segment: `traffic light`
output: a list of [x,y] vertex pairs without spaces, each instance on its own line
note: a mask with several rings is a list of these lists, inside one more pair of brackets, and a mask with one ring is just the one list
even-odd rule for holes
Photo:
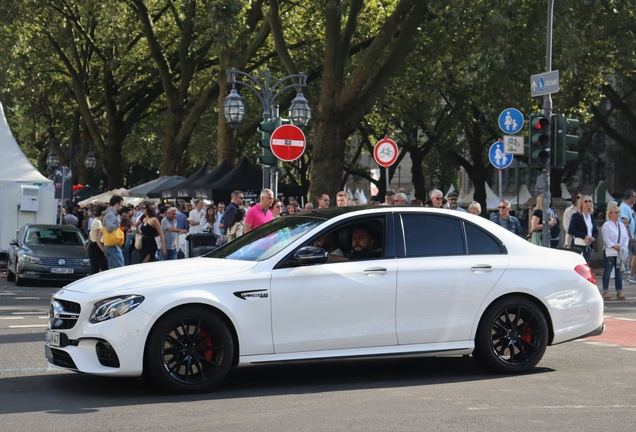
[[529,148],[529,165],[531,166],[543,168],[547,159],[550,155],[548,150],[550,147],[550,141],[549,130],[550,124],[549,120],[543,117],[543,115],[534,113],[530,115]]
[[262,153],[258,160],[260,164],[268,166],[276,166],[278,162],[278,158],[272,153],[271,148],[271,135],[277,126],[276,121],[262,121],[258,130],[261,134],[261,138],[258,142],[258,146],[262,149]]
[[579,136],[575,134],[568,134],[569,131],[574,132],[579,126],[579,119],[567,119],[565,115],[560,113],[561,114],[555,114],[555,146],[554,165],[558,167],[563,167],[569,162],[578,159],[578,152],[574,151],[570,151],[567,149],[579,142]]

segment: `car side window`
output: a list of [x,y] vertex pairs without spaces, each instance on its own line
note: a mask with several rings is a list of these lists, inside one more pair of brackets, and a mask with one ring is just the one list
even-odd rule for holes
[[506,252],[501,242],[482,229],[470,223],[465,221],[465,225],[468,253],[469,254],[501,254]]
[[407,257],[443,256],[454,255],[462,255],[465,253],[462,227],[459,219],[440,215],[402,214],[402,218]]

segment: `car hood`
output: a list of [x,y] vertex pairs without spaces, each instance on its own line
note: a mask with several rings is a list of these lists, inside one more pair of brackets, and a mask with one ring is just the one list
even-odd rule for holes
[[137,290],[141,288],[155,286],[159,288],[174,284],[179,284],[185,286],[196,281],[203,280],[216,283],[221,282],[235,274],[247,271],[256,266],[257,262],[208,258],[191,258],[193,259],[163,261],[131,265],[98,273],[73,283],[65,287],[64,290],[85,293],[96,293],[129,290]]
[[22,246],[22,250],[26,253],[42,258],[81,259],[88,259],[88,252],[80,245],[46,245],[30,244]]

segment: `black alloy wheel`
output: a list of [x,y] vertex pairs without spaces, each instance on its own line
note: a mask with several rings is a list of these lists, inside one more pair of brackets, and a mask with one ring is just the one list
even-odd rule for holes
[[543,312],[531,301],[523,297],[514,296],[502,299],[494,303],[485,312],[478,328],[475,346],[475,353],[478,360],[487,367],[497,372],[510,374],[525,372],[534,367],[542,358],[546,350],[548,338],[548,325]]
[[233,339],[224,321],[208,309],[198,306],[192,306],[175,310],[162,317],[149,336],[146,351],[146,364],[151,376],[158,385],[173,392],[184,393],[195,393],[210,390],[222,381],[231,367],[234,349]]

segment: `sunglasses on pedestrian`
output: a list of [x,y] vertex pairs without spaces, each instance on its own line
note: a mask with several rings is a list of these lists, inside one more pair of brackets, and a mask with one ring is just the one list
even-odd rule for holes
[[590,200],[585,200],[582,202],[587,203],[592,203],[592,201]]
[[505,206],[500,206],[497,208],[501,209],[505,209],[509,207]]

